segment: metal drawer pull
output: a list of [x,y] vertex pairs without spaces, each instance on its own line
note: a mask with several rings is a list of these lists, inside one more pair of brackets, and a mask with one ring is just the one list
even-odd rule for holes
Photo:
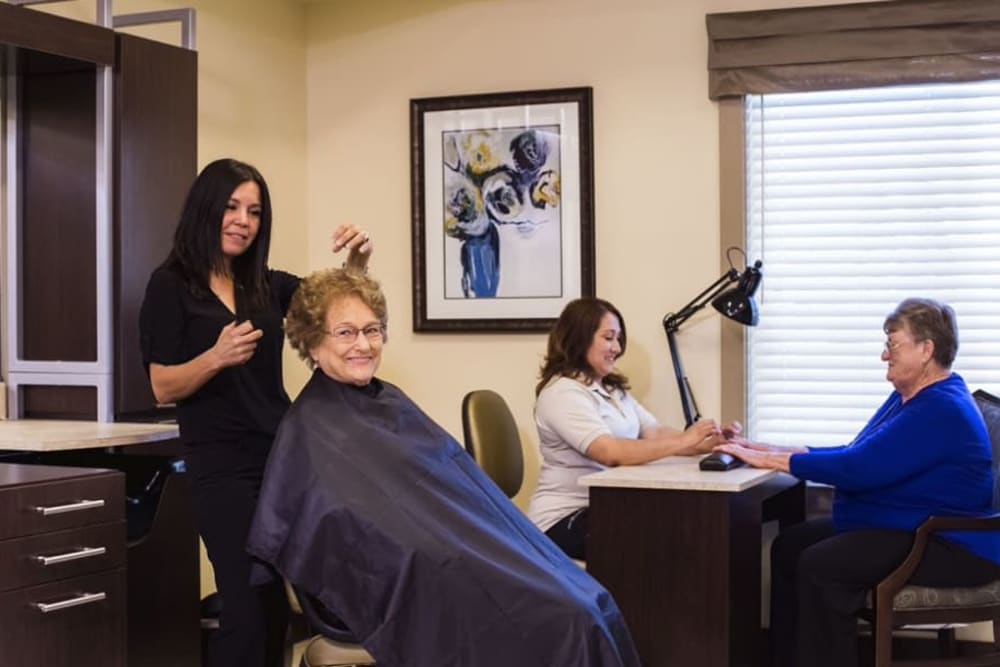
[[30,603],[42,613],[49,613],[69,608],[101,601],[106,600],[106,595],[103,591],[98,593],[83,593],[71,598],[51,603]]
[[33,556],[32,558],[44,566],[48,566],[75,560],[104,555],[107,551],[105,547],[85,547],[75,551],[49,556]]
[[51,506],[36,506],[32,509],[36,512],[46,516],[91,509],[101,508],[105,505],[105,501],[102,499],[98,500],[81,500],[70,504]]

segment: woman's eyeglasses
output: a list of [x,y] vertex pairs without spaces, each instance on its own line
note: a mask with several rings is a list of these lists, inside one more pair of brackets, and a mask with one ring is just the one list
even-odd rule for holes
[[383,341],[385,333],[385,327],[380,324],[372,324],[359,329],[359,328],[351,326],[342,326],[326,332],[329,335],[339,344],[353,344],[358,338],[359,334],[363,334],[370,343],[377,343]]
[[[905,340],[901,340],[893,342],[889,340],[886,340],[883,345],[884,352],[890,355],[892,355],[896,349],[900,347],[903,343],[912,342]],[[914,344],[924,341],[912,341],[913,345]]]

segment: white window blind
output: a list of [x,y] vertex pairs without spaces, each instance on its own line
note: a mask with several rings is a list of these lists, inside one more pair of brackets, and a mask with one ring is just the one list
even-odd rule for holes
[[748,431],[754,439],[777,444],[831,445],[848,443],[892,389],[880,358],[884,316],[906,296],[939,298],[956,309],[961,343],[953,369],[963,375],[972,390],[982,388],[1000,395],[1000,81],[991,81],[746,97],[747,250],[749,258],[764,260],[759,326],[748,329]]

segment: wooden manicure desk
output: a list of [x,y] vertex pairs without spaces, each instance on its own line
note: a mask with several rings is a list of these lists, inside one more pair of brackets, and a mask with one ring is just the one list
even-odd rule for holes
[[783,525],[802,521],[805,513],[805,485],[792,477],[771,471],[740,468],[723,472],[700,471],[697,457],[672,457],[640,466],[621,466],[581,477],[580,484],[589,487],[590,505],[588,524],[587,570],[613,594],[623,613],[644,665],[698,665],[702,667],[750,667],[758,664],[762,654],[761,609],[762,522],[774,519]]

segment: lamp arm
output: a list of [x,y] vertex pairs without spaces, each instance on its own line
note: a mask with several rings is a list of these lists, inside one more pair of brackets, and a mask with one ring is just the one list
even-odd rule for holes
[[675,313],[668,313],[663,320],[664,327],[668,334],[677,331],[683,323],[704,307],[720,294],[732,283],[737,281],[740,273],[733,268],[729,270],[679,310]]
[[701,417],[690,389],[690,385],[684,372],[678,350],[675,337],[676,329],[668,328],[665,323],[666,335],[674,372],[677,383],[685,421],[685,427],[691,426]]
[[689,427],[701,418],[698,408],[690,388],[690,384],[684,372],[676,342],[675,335],[681,326],[689,319],[729,287],[729,285],[738,280],[740,274],[734,267],[730,269],[678,311],[665,315],[663,322],[685,420],[685,426]]

